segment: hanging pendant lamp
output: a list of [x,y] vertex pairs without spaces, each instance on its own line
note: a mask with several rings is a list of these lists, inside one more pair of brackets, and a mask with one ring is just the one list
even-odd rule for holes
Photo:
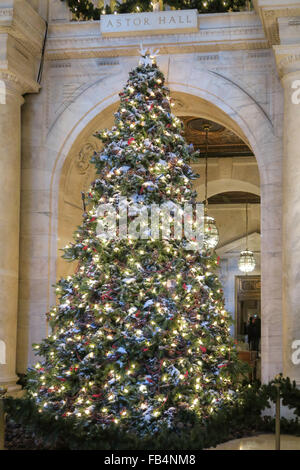
[[210,127],[208,124],[204,124],[204,128],[206,135],[206,145],[205,168],[205,195],[204,218],[204,237],[203,242],[206,249],[215,249],[218,244],[219,240],[219,235],[215,220],[214,218],[208,215],[208,193],[207,189],[208,185],[208,134]]
[[253,252],[248,249],[248,201],[246,204],[246,250],[242,251],[240,255],[238,266],[240,271],[247,274],[247,273],[251,272],[255,269],[256,263]]

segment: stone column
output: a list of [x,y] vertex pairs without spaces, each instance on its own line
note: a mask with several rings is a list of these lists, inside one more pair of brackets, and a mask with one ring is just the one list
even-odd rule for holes
[[21,106],[23,102],[22,91],[16,81],[0,74],[0,146],[1,150],[0,165],[0,313],[0,340],[1,344],[0,353],[0,385],[5,384],[11,389],[15,387],[17,378],[16,373],[16,343],[17,325],[18,291],[19,247],[19,225],[20,203],[20,134]]
[[6,385],[10,391],[16,389],[16,358],[19,267],[19,229],[20,207],[21,133],[21,105],[23,101],[22,95],[26,93],[35,93],[39,91],[40,87],[36,80],[45,34],[45,22],[26,0],[8,0],[0,3],[0,48],[1,52],[0,71],[0,385]]
[[297,8],[290,12],[298,17],[292,17],[278,14],[277,22],[280,44],[273,46],[278,70],[284,91],[283,156],[283,373],[295,381],[300,387],[300,157],[300,44],[299,40],[300,34],[300,6],[298,1]]
[[283,370],[284,375],[294,379],[300,386],[300,152],[300,70],[283,76],[282,81],[285,96],[284,115],[284,148],[283,171]]

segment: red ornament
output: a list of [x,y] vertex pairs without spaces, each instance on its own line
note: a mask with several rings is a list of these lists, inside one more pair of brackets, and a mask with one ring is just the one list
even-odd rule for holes
[[88,246],[84,246],[83,249],[85,252],[88,248]]
[[136,140],[132,137],[128,139],[128,145],[132,144],[131,143],[135,141]]
[[200,347],[201,351],[204,353],[206,353],[207,349],[205,347],[201,346]]

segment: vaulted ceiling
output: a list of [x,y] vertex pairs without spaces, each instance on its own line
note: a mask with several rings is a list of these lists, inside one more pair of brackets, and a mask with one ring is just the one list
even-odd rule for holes
[[253,154],[249,147],[243,142],[243,140],[230,130],[223,126],[215,122],[201,118],[196,118],[192,116],[180,116],[180,119],[183,121],[185,130],[185,137],[188,143],[193,143],[196,150],[200,149],[200,156],[205,156],[206,146],[206,137],[205,126],[209,125],[208,140],[208,158],[243,157],[253,156]]

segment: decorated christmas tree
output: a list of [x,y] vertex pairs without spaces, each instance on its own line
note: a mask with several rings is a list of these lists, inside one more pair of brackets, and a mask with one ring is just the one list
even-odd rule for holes
[[[87,205],[81,226],[75,231],[74,241],[64,249],[64,257],[76,263],[76,274],[58,282],[56,288],[58,301],[48,314],[52,330],[50,336],[34,347],[41,360],[28,374],[27,392],[41,413],[46,413],[65,420],[72,419],[75,423],[105,427],[119,425],[121,429],[143,435],[166,427],[174,429],[193,416],[202,421],[232,400],[238,363],[229,330],[230,318],[224,308],[223,293],[215,272],[218,263],[216,256],[204,249],[193,250],[185,237],[156,237],[140,220],[138,207],[142,210],[165,203],[181,205],[195,201],[196,195],[193,189],[193,181],[196,177],[188,163],[195,155],[193,149],[184,142],[182,122],[171,112],[172,101],[162,73],[157,66],[152,51],[142,50],[140,63],[129,75],[129,80],[120,95],[120,106],[115,115],[115,125],[110,131],[99,131],[98,136],[104,143],[103,150],[92,157],[97,170],[97,177],[86,196]],[[99,228],[99,221],[105,222],[109,215],[106,210],[99,215],[99,207],[118,207],[127,199],[128,219],[143,236],[138,237],[120,236],[120,224],[115,237],[106,238]],[[171,210],[169,219],[171,228],[175,226]]]

